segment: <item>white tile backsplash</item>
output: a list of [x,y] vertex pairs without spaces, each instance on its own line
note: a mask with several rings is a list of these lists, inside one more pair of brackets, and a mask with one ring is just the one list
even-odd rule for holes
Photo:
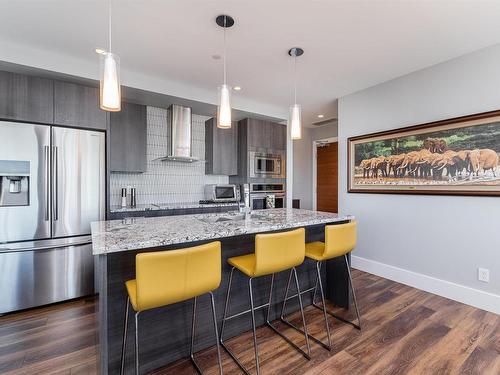
[[204,197],[204,184],[228,184],[229,176],[205,175],[205,121],[210,117],[192,114],[192,155],[201,160],[193,163],[188,163],[154,160],[160,157],[166,156],[169,139],[167,132],[167,126],[168,110],[154,107],[147,107],[147,172],[138,174],[132,173],[110,173],[110,205],[120,205],[121,187],[135,187],[137,192],[137,204],[163,203],[196,202]]

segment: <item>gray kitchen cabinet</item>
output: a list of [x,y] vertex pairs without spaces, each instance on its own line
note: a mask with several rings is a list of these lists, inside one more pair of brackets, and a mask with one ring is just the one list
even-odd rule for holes
[[274,150],[285,151],[287,147],[287,126],[276,123],[271,123],[272,131],[272,144],[271,148]]
[[245,122],[247,127],[248,147],[255,149],[265,149],[270,152],[286,150],[286,126],[281,125],[270,121],[254,119],[246,119]]
[[17,120],[34,122],[52,124],[54,119],[53,104],[54,92],[52,80],[8,72],[0,71],[0,118],[5,119]]
[[260,120],[256,119],[247,119],[248,142],[248,146],[257,149],[270,149],[272,144],[271,137],[272,129],[269,121]]
[[238,123],[233,121],[231,129],[221,129],[216,126],[215,119],[213,118],[205,121],[205,161],[206,159],[205,170],[205,174],[224,175],[228,175],[229,176],[238,174]]
[[58,125],[64,125],[102,130],[106,130],[106,111],[101,110],[99,106],[99,89],[92,87],[60,81],[55,81],[54,86],[54,123]]
[[110,115],[110,128],[109,133],[110,143],[110,164],[109,168],[111,172],[124,172],[141,173],[147,171],[147,121],[146,106],[130,103],[122,102],[121,112],[112,112]]

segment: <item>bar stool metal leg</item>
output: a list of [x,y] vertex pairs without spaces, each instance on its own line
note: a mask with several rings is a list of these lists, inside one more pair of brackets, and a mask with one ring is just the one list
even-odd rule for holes
[[282,319],[284,315],[285,308],[287,300],[288,293],[291,281],[292,275],[293,270],[290,270],[289,277],[288,276],[287,286],[285,290],[285,295],[284,300],[281,311],[280,318]]
[[260,369],[258,352],[258,348],[256,332],[256,326],[254,308],[253,294],[252,287],[252,282],[253,278],[249,278],[249,290],[250,298],[251,312],[252,324],[253,336],[254,346],[256,365],[256,371],[257,375],[260,375]]
[[124,326],[122,344],[121,364],[120,375],[123,375],[124,373],[125,358],[126,348],[127,333],[128,327],[128,318],[129,312],[130,298],[128,297],[127,299],[125,312],[124,321]]
[[233,275],[234,273],[235,267],[232,267],[229,279],[228,288],[226,295],[223,317],[222,322],[220,334],[220,343],[224,346],[223,340],[223,336],[225,327],[226,320],[228,308],[228,304],[230,296],[230,292],[232,284]]
[[[332,347],[331,343],[331,339],[328,320],[326,306],[324,295],[324,292],[321,279],[320,266],[320,262],[316,262],[317,278],[317,284],[319,284],[322,303],[323,305],[323,311],[326,329],[327,335],[328,345],[327,349],[330,351]],[[313,305],[314,303],[314,297],[316,292],[316,288],[314,293],[313,300]]]
[[[266,318],[266,323],[267,325],[271,325],[270,320],[270,310],[271,306],[273,289],[274,283],[275,274],[273,273],[272,275],[270,289],[269,296],[267,313]],[[273,328],[272,325],[271,328]]]
[[250,374],[237,358],[234,354],[225,344],[223,340],[223,336],[227,317],[229,301],[230,297],[230,293],[232,285],[232,281],[235,268],[236,267],[232,267],[229,280],[227,294],[226,292],[226,297],[223,317],[222,322],[220,335],[219,342],[222,347],[230,356],[235,362],[238,366],[245,374],[250,375]]
[[[193,298],[192,326],[191,336],[190,355],[190,359],[198,374],[203,375],[203,372],[196,361],[194,354],[195,354],[194,345],[195,347],[195,339],[196,319],[197,297]],[[212,316],[214,324],[215,335],[216,341],[216,345],[218,357],[219,373],[222,375],[222,365],[219,344],[219,338],[216,317],[214,298],[213,293],[209,292],[208,294],[210,295],[212,311]]]
[[[312,302],[313,306],[322,310],[324,315],[327,334],[328,344],[309,334],[307,334],[308,338],[314,341],[328,350],[331,351],[331,341],[329,327],[326,312],[327,314],[326,307],[321,279],[320,266],[321,268],[321,262],[317,262],[316,267],[316,279],[315,286],[302,292],[298,291],[298,293],[292,296],[288,297],[289,283],[287,286],[286,296],[284,302],[282,310],[282,315],[281,320],[286,324],[292,328],[305,335],[307,333],[288,321],[283,318],[283,313],[285,306],[286,301],[289,299],[294,298],[305,293],[313,292],[313,297]],[[316,292],[319,285],[323,303],[323,307],[322,307],[314,303]]]
[[[307,330],[307,325],[305,319],[300,289],[297,273],[295,267],[290,270],[290,271],[281,312],[280,319],[283,323],[303,334],[305,338],[307,350],[307,353],[305,352],[292,342],[285,336],[272,327],[275,331],[294,347],[300,352],[304,355],[304,357],[310,360],[310,348],[309,339],[310,335],[308,335]],[[294,275],[297,292],[296,296],[298,297],[302,320],[303,326],[303,330],[297,327],[289,321],[285,319],[284,314],[285,310],[286,302],[288,298],[288,294],[291,281],[292,275]]]
[[220,375],[223,375],[223,373],[221,355],[219,344],[219,339],[217,323],[217,318],[216,314],[215,307],[214,297],[212,292],[208,293],[210,294],[212,310],[213,319],[215,335],[216,337],[216,344],[218,359],[219,371]]
[[135,315],[135,359],[136,375],[139,375],[139,342],[138,344],[139,338],[138,319],[139,313],[141,312],[136,312]]
[[302,300],[298,278],[296,269],[294,266],[293,271],[295,278],[295,280],[298,296],[300,308],[304,330],[304,334],[306,342],[308,356],[310,357],[310,347],[307,330],[307,324],[306,324],[304,312]]
[[347,256],[347,253],[344,257],[349,277],[349,281],[351,289],[353,295],[353,299],[355,307],[358,322],[358,326],[354,326],[358,329],[361,330],[361,323],[359,311],[356,297],[355,290],[353,286],[352,277],[350,267]]
[[194,297],[193,300],[192,321],[191,339],[190,350],[190,357],[191,361],[197,372],[201,375],[203,373],[202,372],[195,360],[194,355],[194,343],[195,335],[196,319],[196,315],[197,297]]
[[[349,283],[353,296],[355,308],[357,316],[358,324],[352,322],[339,316],[328,310],[327,309],[327,313],[336,319],[352,326],[361,331],[361,324],[359,312],[355,292],[353,287],[350,267],[347,258],[347,253],[344,258],[346,265],[349,278]],[[316,283],[313,296],[313,302],[313,306],[321,310],[325,308],[314,302],[314,300],[318,283]],[[321,263],[320,266],[321,268]]]

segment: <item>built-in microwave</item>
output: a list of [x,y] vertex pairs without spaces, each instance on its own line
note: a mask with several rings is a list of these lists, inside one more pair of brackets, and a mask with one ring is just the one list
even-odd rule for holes
[[249,155],[250,177],[257,178],[257,177],[274,178],[285,178],[284,158],[284,154],[275,154],[254,152],[250,152]]
[[210,184],[205,186],[204,193],[206,200],[214,202],[240,202],[240,191],[238,185],[230,184]]

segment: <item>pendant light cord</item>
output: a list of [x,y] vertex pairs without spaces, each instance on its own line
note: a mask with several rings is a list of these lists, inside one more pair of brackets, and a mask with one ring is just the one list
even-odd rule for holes
[[227,22],[227,18],[228,17],[224,16],[224,32],[223,30],[224,36],[224,40],[223,55],[224,55],[223,59],[223,63],[224,81],[224,85],[228,84],[227,83],[226,61],[226,34]]
[[295,53],[294,58],[294,103],[296,106],[297,102],[297,76],[296,69],[297,57]]
[[112,44],[111,40],[112,40],[111,36],[111,32],[112,26],[111,28],[112,20],[112,9],[111,0],[108,0],[108,28],[109,46],[109,53],[111,53],[111,44]]

